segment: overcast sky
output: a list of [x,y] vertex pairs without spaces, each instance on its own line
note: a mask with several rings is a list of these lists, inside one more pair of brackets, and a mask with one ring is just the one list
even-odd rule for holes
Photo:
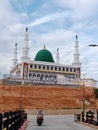
[[98,47],[90,47],[87,45],[92,44],[98,44],[98,0],[0,0],[0,74],[9,73],[9,71],[12,65],[13,53],[14,46],[17,41],[18,45],[18,58],[19,62],[22,55],[22,49],[24,41],[24,37],[25,29],[27,26],[29,29],[29,55],[33,61],[35,55],[39,50],[43,48],[44,44],[45,44],[47,49],[53,54],[54,60],[56,56],[56,49],[59,48],[60,56],[60,63],[63,64],[71,64],[73,61],[74,45],[75,37],[76,33],[78,35],[79,45],[80,61],[82,64],[82,74],[86,74],[85,78],[93,78],[97,80],[98,80]]

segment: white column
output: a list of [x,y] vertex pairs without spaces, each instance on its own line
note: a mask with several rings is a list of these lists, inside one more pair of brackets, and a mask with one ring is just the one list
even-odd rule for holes
[[57,47],[56,59],[56,63],[59,63],[59,49]]
[[24,35],[24,43],[23,52],[23,56],[21,58],[22,62],[28,62],[30,58],[28,57],[29,53],[28,40],[29,42],[28,37],[28,28],[26,26],[26,31]]
[[79,44],[78,40],[78,36],[76,34],[75,47],[74,45],[75,49],[74,56],[74,60],[73,65],[75,65],[80,66],[81,64],[79,60],[79,55],[80,57],[79,50],[78,51],[79,47],[78,42]]
[[15,66],[16,65],[18,61],[17,56],[17,43],[15,43],[14,53],[13,66]]
[[75,47],[74,59],[74,63],[79,63],[79,55],[80,55],[78,51],[79,46],[78,43],[79,43],[78,40],[78,36],[76,34],[76,39],[75,44],[74,48]]

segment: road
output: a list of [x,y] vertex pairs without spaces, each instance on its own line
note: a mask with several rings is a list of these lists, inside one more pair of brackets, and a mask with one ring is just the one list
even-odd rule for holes
[[72,115],[49,115],[45,116],[45,118],[44,122],[42,126],[38,126],[36,123],[36,116],[32,115],[28,115],[28,124],[26,128],[26,130],[96,130],[87,126],[84,126],[74,122],[74,116]]

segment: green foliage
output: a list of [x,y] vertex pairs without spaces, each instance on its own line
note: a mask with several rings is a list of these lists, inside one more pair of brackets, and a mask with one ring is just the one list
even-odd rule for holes
[[97,98],[98,100],[98,88],[94,88],[94,94],[95,98]]

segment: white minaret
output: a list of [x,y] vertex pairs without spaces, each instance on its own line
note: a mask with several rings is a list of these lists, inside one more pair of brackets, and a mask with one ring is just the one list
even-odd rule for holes
[[26,26],[26,31],[24,35],[24,43],[23,52],[23,56],[21,58],[22,62],[28,62],[30,58],[28,56],[29,52],[28,41],[28,28]]
[[80,55],[78,49],[79,47],[78,42],[79,44],[78,40],[78,36],[76,34],[75,46],[73,47],[75,47],[74,60],[73,65],[77,66],[77,67],[81,65],[80,60],[79,62],[79,57]]
[[56,59],[56,63],[59,63],[59,49],[57,47]]
[[17,63],[18,62],[17,55],[17,43],[15,43],[14,53],[13,66],[14,67]]

